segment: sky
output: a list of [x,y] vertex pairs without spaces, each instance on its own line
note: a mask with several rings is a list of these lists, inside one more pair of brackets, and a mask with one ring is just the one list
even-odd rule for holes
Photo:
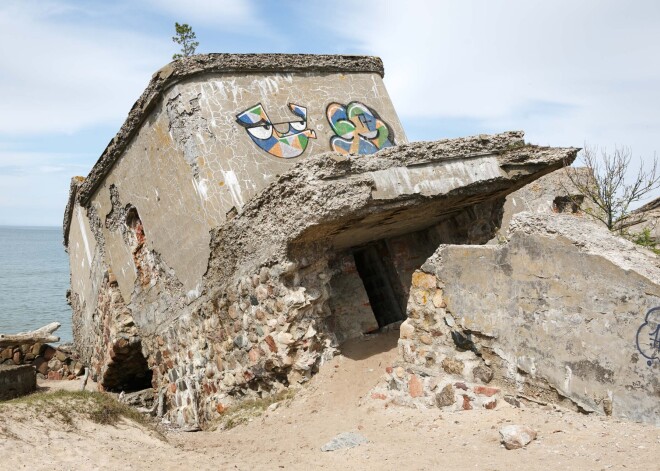
[[167,64],[179,47],[171,41],[175,22],[191,24],[200,44],[196,52],[362,54],[381,56],[385,66],[384,81],[409,140],[429,140],[523,129],[529,142],[544,145],[607,148],[624,145],[632,149],[636,165],[653,159],[660,135],[660,2],[649,0],[630,2],[603,0],[496,0],[376,1],[164,0],[0,0],[0,221],[0,225],[60,226],[72,175],[86,175],[118,130],[155,71]]

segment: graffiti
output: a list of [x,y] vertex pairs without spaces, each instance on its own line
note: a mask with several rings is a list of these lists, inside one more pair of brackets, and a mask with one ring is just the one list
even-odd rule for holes
[[327,118],[335,134],[329,141],[332,149],[343,154],[370,154],[384,148],[393,146],[393,133],[386,123],[380,119],[374,111],[362,103],[355,101],[345,106],[338,103],[329,103],[326,112]]
[[[288,106],[292,113],[300,118],[300,120],[277,123],[272,123],[262,105],[259,103],[236,115],[237,123],[245,128],[252,141],[265,151],[274,156],[287,159],[300,156],[305,150],[310,139],[316,139],[315,131],[307,129],[307,111],[305,107],[289,103]],[[288,124],[287,132],[279,132],[274,126]]]
[[637,347],[642,356],[647,359],[648,366],[652,365],[654,359],[660,359],[660,307],[656,307],[649,310],[646,315],[644,323],[638,328],[636,339]]

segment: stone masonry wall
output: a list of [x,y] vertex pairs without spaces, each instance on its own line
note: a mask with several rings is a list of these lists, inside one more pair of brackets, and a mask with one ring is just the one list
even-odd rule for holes
[[329,277],[322,260],[313,266],[301,267],[293,264],[262,267],[252,275],[238,278],[235,285],[211,295],[205,303],[155,337],[145,339],[146,350],[150,352],[149,364],[154,370],[154,381],[168,405],[168,418],[179,423],[197,423],[202,425],[236,401],[246,397],[272,394],[290,385],[307,381],[325,358],[331,357],[336,343],[324,324],[323,319],[331,313],[327,305]]

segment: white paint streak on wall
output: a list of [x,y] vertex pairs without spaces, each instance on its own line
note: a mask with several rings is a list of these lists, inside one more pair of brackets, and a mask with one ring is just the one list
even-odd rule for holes
[[375,98],[379,98],[378,86],[377,84],[374,76],[372,76],[373,87],[372,90],[373,93]]
[[569,393],[571,392],[571,384],[573,373],[571,368],[567,365],[565,365],[565,369],[564,388],[564,392]]
[[200,199],[204,201],[208,199],[208,184],[206,179],[202,179],[198,181],[193,178],[191,180],[194,188],[196,192]]
[[241,186],[236,175],[234,171],[226,171],[222,170],[223,177],[226,185],[230,192],[233,202],[236,207],[241,208],[244,204],[244,202],[241,191]]
[[92,264],[92,257],[87,236],[83,222],[84,217],[82,213],[82,208],[78,205],[77,210],[77,217],[81,234],[83,241],[88,262],[90,268]]
[[242,101],[242,98],[243,90],[241,86],[237,84],[236,80],[232,78],[232,80],[226,82],[227,84],[230,88],[230,92],[232,95],[232,100],[235,105],[238,106],[238,102],[240,98]]
[[204,200],[208,199],[208,184],[206,179],[201,179],[203,180],[200,180],[197,186],[198,188],[198,193]]
[[202,135],[202,134],[198,132],[195,135],[198,141],[198,145],[200,145],[204,147],[204,152],[207,153],[208,153],[209,150],[208,149],[206,140]]
[[[218,80],[211,82],[211,86],[214,93],[213,99],[212,103],[217,103],[221,100],[228,100],[228,95],[224,85],[224,81]],[[216,95],[220,95],[219,97]]]
[[424,196],[429,196],[446,193],[454,189],[482,180],[488,180],[502,176],[496,157],[482,157],[465,161],[450,161],[416,167],[397,167],[370,173],[377,188],[372,192],[373,199],[390,199],[402,195],[420,194]]

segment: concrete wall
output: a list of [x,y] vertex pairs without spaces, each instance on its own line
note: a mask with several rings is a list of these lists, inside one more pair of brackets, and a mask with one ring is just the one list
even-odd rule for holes
[[[237,214],[254,195],[302,159],[328,150],[368,152],[407,141],[378,71],[370,63],[370,58],[362,58],[372,70],[362,70],[358,64],[341,63],[346,70],[334,70],[288,72],[285,56],[278,59],[281,72],[261,73],[240,72],[224,73],[197,71],[192,77],[184,73],[156,99],[148,114],[135,118],[144,120],[129,140],[120,133],[116,140],[126,140],[125,146],[90,195],[88,203],[82,204],[79,197],[72,198],[65,229],[72,273],[72,299],[80,305],[79,329],[91,328],[97,308],[97,294],[105,271],[113,274],[125,303],[130,304],[135,290],[147,292],[156,281],[158,271],[166,271],[174,283],[180,284],[188,302],[199,296],[210,250],[210,230]],[[269,129],[267,125],[249,127],[255,116],[254,105],[261,105],[259,119],[268,118],[280,139],[274,146],[272,140],[261,139]],[[136,211],[139,216],[143,240],[138,252],[135,236],[125,223],[129,211]],[[168,321],[151,315],[135,318],[145,325]],[[87,180],[99,179],[94,171]],[[368,134],[370,126],[376,129],[376,134]],[[325,68],[328,57],[319,59]]]
[[328,329],[335,333],[340,344],[344,341],[378,329],[378,323],[371,308],[369,299],[363,283],[356,268],[354,257],[350,251],[342,254],[334,260],[331,268],[333,275],[330,283],[331,293],[329,304],[332,316],[327,319]]
[[[146,126],[141,128],[91,199],[90,205],[100,217],[100,231],[105,242],[107,263],[116,277],[123,296],[129,303],[137,275],[132,255],[118,221],[129,204],[136,208],[143,223],[147,247],[161,256],[162,263],[173,270],[191,299],[199,294],[209,255],[209,230],[221,224],[232,211],[238,212],[249,199],[302,158],[332,149],[331,140],[336,137],[326,113],[331,103],[348,104],[355,101],[366,104],[389,128],[390,145],[407,142],[379,74],[343,74],[283,73],[279,74],[212,74],[198,76],[176,84],[165,93],[159,106],[153,111]],[[259,102],[274,124],[301,119],[286,106],[293,103],[307,108],[307,129],[315,134],[298,157],[284,158],[273,155],[255,143],[244,127],[237,123],[237,115]],[[350,139],[362,140],[356,131]],[[171,228],[186,227],[185,233]],[[289,124],[280,124],[274,128],[286,128]]]
[[[68,294],[68,301],[74,312],[72,327],[77,350],[85,361],[89,361],[93,351],[93,346],[87,339],[96,338],[99,325],[97,311],[99,295],[107,267],[104,255],[103,245],[97,242],[98,238],[92,231],[86,210],[77,203],[72,210],[68,249],[71,278],[71,290]],[[72,183],[72,195],[77,191],[81,181],[74,179]]]

